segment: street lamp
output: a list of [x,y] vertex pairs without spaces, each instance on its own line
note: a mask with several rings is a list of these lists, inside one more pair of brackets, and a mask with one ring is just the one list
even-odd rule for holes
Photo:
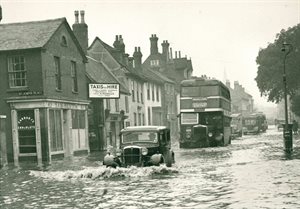
[[284,42],[282,47],[281,51],[285,53],[284,55],[283,62],[283,85],[284,89],[285,115],[285,126],[283,131],[284,141],[284,150],[289,153],[293,151],[293,140],[292,129],[291,125],[288,124],[288,116],[287,97],[287,89],[286,84],[287,86],[286,75],[286,58],[289,53],[290,53],[292,45]]

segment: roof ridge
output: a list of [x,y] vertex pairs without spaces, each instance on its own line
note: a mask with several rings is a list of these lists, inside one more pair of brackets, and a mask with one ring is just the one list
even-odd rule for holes
[[59,20],[63,21],[67,19],[65,17],[61,17],[61,18],[50,19],[44,20],[33,21],[21,22],[8,23],[4,23],[0,24],[0,26],[16,25],[30,24],[35,23],[51,22],[54,22]]

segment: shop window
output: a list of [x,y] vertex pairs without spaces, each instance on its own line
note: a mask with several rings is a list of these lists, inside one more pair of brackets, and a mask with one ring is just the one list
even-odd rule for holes
[[27,73],[25,65],[25,60],[24,56],[15,56],[11,57],[8,57],[8,68],[9,82],[9,86],[10,88],[21,87],[27,87]]
[[79,149],[86,148],[86,137],[85,133],[86,125],[85,111],[81,110],[72,110],[72,138],[74,143],[73,144],[73,148],[78,150]]
[[62,132],[61,111],[62,110],[49,110],[50,131],[51,150],[51,152],[60,151],[64,150],[63,149]]

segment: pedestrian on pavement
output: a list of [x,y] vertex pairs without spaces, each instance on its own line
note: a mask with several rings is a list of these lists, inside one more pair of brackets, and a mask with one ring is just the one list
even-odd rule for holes
[[296,136],[298,133],[298,122],[295,120],[293,120],[293,132]]

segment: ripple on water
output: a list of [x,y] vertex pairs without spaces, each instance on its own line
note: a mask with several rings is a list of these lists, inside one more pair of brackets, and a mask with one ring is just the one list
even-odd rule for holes
[[47,179],[51,179],[61,181],[73,179],[105,179],[123,177],[135,178],[136,177],[143,177],[155,175],[166,174],[171,174],[178,173],[178,170],[174,167],[167,167],[162,165],[160,166],[155,166],[138,168],[133,166],[128,168],[108,168],[103,166],[96,168],[92,167],[88,168],[84,168],[83,170],[74,171],[70,170],[66,171],[30,171],[30,175]]

